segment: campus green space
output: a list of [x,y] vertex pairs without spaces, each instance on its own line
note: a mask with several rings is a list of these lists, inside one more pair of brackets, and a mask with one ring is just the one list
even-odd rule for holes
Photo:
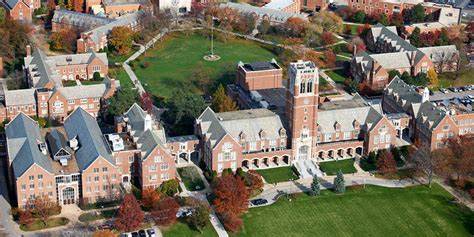
[[134,87],[132,82],[130,78],[123,68],[121,67],[117,67],[112,70],[115,70],[116,74],[115,78],[119,81],[122,88],[130,88]]
[[46,225],[40,220],[38,219],[34,220],[31,224],[26,226],[24,225],[20,225],[20,229],[24,231],[33,231],[51,228],[65,225],[69,223],[69,220],[66,218],[62,217],[58,217],[56,218],[51,218],[47,220],[46,221]]
[[350,34],[354,36],[357,36],[358,34],[357,29],[358,25],[352,24],[344,24],[344,27],[349,26],[350,26],[351,30]]
[[289,181],[290,179],[294,180],[298,179],[298,175],[294,172],[293,168],[289,166],[284,167],[274,168],[269,169],[257,170],[258,173],[264,178],[267,183],[275,183]]
[[209,71],[211,82],[226,84],[233,82],[235,77],[236,64],[240,61],[247,62],[267,61],[277,57],[271,51],[252,41],[248,41],[237,38],[228,39],[226,43],[218,40],[214,41],[214,52],[222,58],[218,61],[210,62],[203,59],[204,56],[210,53],[210,40],[197,32],[187,36],[182,33],[174,33],[167,37],[153,49],[149,50],[138,59],[142,65],[147,61],[150,65],[146,67],[138,66],[134,68],[135,73],[146,89],[154,95],[160,97],[168,97],[172,95],[173,91],[180,90],[186,90],[195,93],[202,94],[201,90],[192,76],[194,72],[200,68]]
[[354,166],[354,159],[347,159],[343,160],[334,161],[320,162],[319,164],[320,170],[326,173],[326,175],[335,175],[340,169],[344,174],[348,174],[357,172],[357,171]]
[[344,195],[337,195],[327,190],[322,191],[321,196],[313,197],[303,194],[290,202],[285,198],[281,198],[274,204],[267,206],[250,209],[243,217],[244,224],[242,230],[233,236],[279,236],[283,233],[287,236],[424,236],[471,236],[474,232],[474,213],[466,208],[460,206],[452,201],[452,196],[435,183],[431,188],[420,186],[405,188],[386,188],[374,186],[359,187],[349,187]]
[[84,213],[82,214],[78,217],[79,221],[87,223],[88,222],[95,221],[101,219],[109,219],[115,217],[117,210],[118,209],[111,209],[113,210],[109,210],[97,212],[92,212]]
[[203,190],[205,187],[204,183],[199,174],[197,169],[195,167],[191,166],[190,167],[186,167],[178,168],[177,170],[187,190],[192,191],[196,191]]
[[469,69],[459,74],[458,78],[456,79],[456,74],[452,72],[446,73],[440,73],[438,76],[438,86],[442,88],[446,88],[454,86],[457,87],[468,85],[473,85],[474,83],[474,69]]
[[196,230],[191,229],[186,223],[179,221],[178,222],[177,222],[173,226],[164,228],[160,226],[160,229],[164,237],[210,237],[219,236],[217,235],[210,222],[202,231],[202,233]]
[[344,82],[346,79],[345,73],[344,69],[337,69],[335,70],[328,70],[324,72],[331,78],[331,79],[337,83],[344,83]]

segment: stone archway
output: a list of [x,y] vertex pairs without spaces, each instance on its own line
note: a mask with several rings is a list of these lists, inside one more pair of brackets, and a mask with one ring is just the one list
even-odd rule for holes
[[353,148],[347,148],[346,152],[347,154],[348,155],[352,157],[353,155]]
[[274,156],[272,161],[275,165],[279,166],[279,157],[275,156],[275,158]]
[[288,155],[284,155],[282,159],[283,164],[288,165],[290,164],[289,156]]
[[263,158],[263,164],[267,167],[271,166],[270,165],[269,162],[269,158]]
[[319,151],[318,154],[318,159],[324,159],[325,151]]
[[253,159],[252,161],[252,165],[256,168],[259,168],[259,159]]
[[249,161],[247,160],[243,160],[242,163],[242,167],[244,167],[248,169],[249,169]]
[[338,158],[343,158],[344,156],[344,149],[338,149],[337,154]]
[[363,149],[361,148],[363,147],[357,147],[356,150],[356,154],[362,156]]
[[334,158],[334,150],[329,150],[328,153],[328,157],[330,158]]

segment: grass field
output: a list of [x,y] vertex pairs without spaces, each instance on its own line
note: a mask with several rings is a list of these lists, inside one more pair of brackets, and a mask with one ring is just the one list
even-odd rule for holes
[[438,75],[439,85],[437,86],[444,88],[450,87],[453,86],[458,86],[473,85],[474,83],[474,69],[470,69],[460,74],[458,79],[454,80],[456,74],[452,73],[443,73]]
[[209,237],[218,236],[217,234],[210,223],[205,227],[202,233],[198,233],[200,232],[191,229],[186,223],[179,221],[177,223],[172,226],[168,228],[164,228],[160,227],[160,229],[164,237]]
[[337,83],[344,83],[344,82],[346,79],[345,73],[343,69],[338,69],[336,70],[328,70],[324,72],[331,78],[331,79]]
[[20,225],[20,229],[24,231],[32,231],[46,229],[65,225],[69,223],[69,221],[67,218],[61,217],[57,217],[59,218],[51,218],[46,221],[46,227],[41,220],[35,220],[29,225],[28,226]]
[[178,168],[177,170],[186,188],[190,191],[196,191],[203,190],[205,187],[203,180],[201,179],[199,174],[196,168],[192,166],[188,167]]
[[290,202],[283,198],[269,206],[250,209],[243,217],[244,222],[243,229],[233,236],[257,236],[261,237],[282,236],[282,232],[287,236],[437,236],[471,236],[474,232],[474,214],[465,207],[460,207],[450,201],[452,196],[439,186],[435,184],[431,189],[424,186],[419,186],[401,189],[367,186],[365,190],[361,187],[351,187],[342,195],[337,195],[330,191],[324,190],[319,197],[311,197],[304,195]]
[[295,180],[299,178],[298,177],[294,172],[292,168],[293,167],[288,166],[286,167],[273,168],[271,169],[257,170],[258,173],[264,178],[267,183],[275,183],[288,181],[291,179]]
[[193,72],[201,68],[209,71],[211,82],[226,84],[234,81],[236,65],[239,61],[247,62],[267,61],[278,57],[268,50],[253,42],[235,38],[229,40],[225,43],[220,41],[215,41],[215,53],[222,58],[218,61],[212,62],[204,61],[203,56],[210,53],[210,41],[205,37],[197,33],[187,36],[179,32],[165,38],[163,42],[157,44],[157,48],[147,51],[146,56],[142,55],[139,59],[142,63],[147,62],[151,65],[145,68],[141,67],[136,67],[135,72],[140,81],[144,84],[146,89],[154,95],[162,97],[169,97],[175,90],[182,89],[201,94],[202,92],[198,87],[192,77]]
[[354,166],[354,159],[345,159],[347,160],[332,161],[324,162],[320,162],[319,165],[320,169],[328,175],[334,175],[340,170],[345,174],[354,173],[357,171]]
[[130,78],[123,68],[121,67],[116,67],[110,70],[114,70],[116,73],[115,79],[119,80],[119,81],[122,88],[132,88],[133,86],[133,84]]

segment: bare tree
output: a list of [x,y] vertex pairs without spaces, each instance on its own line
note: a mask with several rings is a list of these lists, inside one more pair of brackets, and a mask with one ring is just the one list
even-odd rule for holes
[[412,153],[410,161],[414,164],[414,167],[416,170],[425,174],[428,180],[428,186],[431,187],[431,185],[434,175],[435,167],[435,161],[434,156],[429,146],[427,145],[422,145]]

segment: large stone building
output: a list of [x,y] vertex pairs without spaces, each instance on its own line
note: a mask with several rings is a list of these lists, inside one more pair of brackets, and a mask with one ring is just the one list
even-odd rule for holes
[[426,73],[432,68],[439,72],[455,70],[459,59],[457,49],[454,45],[416,48],[404,39],[397,35],[396,27],[392,26],[388,27],[378,24],[370,29],[366,37],[367,49],[374,54],[363,52],[356,53],[351,62],[351,72],[353,79],[357,80],[373,91],[382,91],[389,81],[389,71],[395,70],[401,73],[407,72],[411,75],[416,75],[421,72]]

